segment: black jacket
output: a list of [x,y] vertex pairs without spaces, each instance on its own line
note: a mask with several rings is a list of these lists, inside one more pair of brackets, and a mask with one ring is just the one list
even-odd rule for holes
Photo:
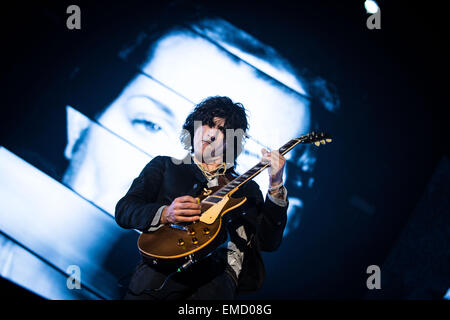
[[[205,188],[208,181],[194,162],[177,164],[173,162],[171,157],[165,156],[157,156],[148,163],[137,178],[133,182],[128,192],[116,205],[115,217],[117,224],[124,228],[133,228],[144,232],[148,230],[155,214],[162,205],[168,205],[177,197],[187,195],[195,196],[195,191]],[[233,212],[230,212],[237,221],[244,226],[246,234],[251,240],[247,250],[244,254],[244,260],[241,272],[239,276],[238,293],[251,292],[257,290],[262,286],[265,276],[265,269],[260,251],[274,251],[280,246],[287,219],[287,210],[288,206],[282,207],[271,201],[268,197],[264,198],[256,182],[250,180],[236,192],[232,195],[236,197],[247,196],[247,201]],[[186,159],[192,157],[188,155]]]

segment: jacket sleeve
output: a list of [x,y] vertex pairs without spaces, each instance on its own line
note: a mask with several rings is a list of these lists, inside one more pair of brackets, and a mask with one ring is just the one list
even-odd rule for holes
[[119,200],[115,208],[115,219],[118,225],[127,229],[136,229],[142,231],[147,231],[151,226],[158,209],[166,204],[156,202],[156,200],[164,178],[164,167],[165,169],[164,157],[158,155],[148,163],[137,178],[135,178],[130,188],[124,197]]
[[287,211],[289,204],[288,200],[286,200],[286,206],[281,206],[270,199],[272,197],[266,196],[265,201],[262,194],[258,186],[257,194],[258,192],[257,201],[259,221],[256,236],[262,251],[267,251],[269,252],[277,250],[281,244],[287,220]]

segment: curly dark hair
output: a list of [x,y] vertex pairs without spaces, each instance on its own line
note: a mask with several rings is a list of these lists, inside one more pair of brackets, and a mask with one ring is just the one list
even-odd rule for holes
[[228,159],[227,152],[232,152],[234,164],[236,164],[236,157],[242,152],[244,143],[246,138],[246,134],[249,126],[248,124],[246,110],[242,104],[238,102],[234,103],[229,97],[223,96],[215,96],[213,97],[208,97],[195,106],[194,110],[188,115],[182,128],[183,128],[180,139],[185,149],[193,153],[194,121],[201,121],[203,125],[215,126],[213,119],[216,117],[224,118],[225,122],[223,128],[221,129],[224,134],[226,140],[226,129],[231,129],[235,130],[242,129],[244,133],[241,137],[234,135],[233,150],[229,150],[225,149],[224,154],[224,159]]

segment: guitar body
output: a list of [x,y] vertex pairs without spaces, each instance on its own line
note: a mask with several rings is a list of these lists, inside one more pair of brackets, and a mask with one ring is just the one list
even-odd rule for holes
[[[246,201],[246,197],[236,198],[229,196],[223,197],[220,203],[213,204],[206,202],[202,202],[209,194],[220,187],[214,187],[199,196],[201,207],[201,217],[206,212],[210,212],[215,210],[219,213],[216,219],[211,223],[211,221],[205,222],[200,221],[185,223],[180,223],[176,225],[170,224],[166,224],[155,231],[142,233],[138,240],[138,247],[141,255],[148,263],[164,267],[177,267],[189,260],[197,261],[210,253],[226,239],[226,232],[222,218],[227,213],[242,205]],[[216,207],[220,207],[217,211]]]

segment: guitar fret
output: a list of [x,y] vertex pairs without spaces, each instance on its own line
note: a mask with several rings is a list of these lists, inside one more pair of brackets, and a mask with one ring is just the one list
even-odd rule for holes
[[[243,174],[236,178],[226,185],[214,193],[214,195],[221,196],[223,197],[234,189],[238,187],[249,179],[249,178],[259,174],[266,165],[265,163],[260,162],[248,170]],[[306,136],[301,137],[303,138],[293,139],[289,141],[277,150],[283,155],[288,151],[294,146],[299,143],[304,143],[303,137],[308,137]],[[307,142],[310,143],[312,142]]]
[[293,146],[294,145],[299,141],[295,140],[290,140],[289,142],[282,146],[279,150],[280,153],[282,153]]
[[243,174],[236,178],[225,186],[214,193],[216,195],[220,196],[224,196],[229,192],[240,185],[250,177],[260,170],[264,165],[263,163],[259,163],[253,167]]

